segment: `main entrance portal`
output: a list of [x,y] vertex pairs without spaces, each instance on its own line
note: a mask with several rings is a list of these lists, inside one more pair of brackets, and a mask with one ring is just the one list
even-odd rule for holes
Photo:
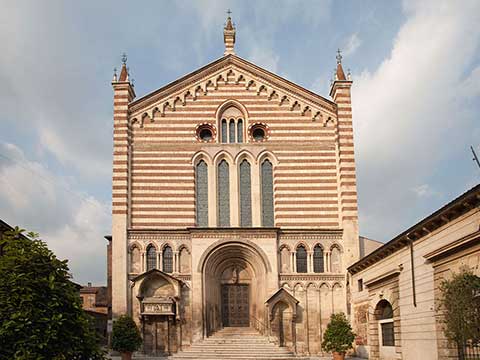
[[222,301],[222,322],[224,327],[249,327],[249,285],[243,284],[224,284],[221,291],[222,295],[221,297]]
[[271,270],[268,259],[262,250],[255,244],[247,240],[221,240],[211,245],[211,250],[207,249],[199,262],[202,266],[198,268],[202,273],[204,286],[203,291],[203,334],[207,337],[225,327],[253,327],[260,331],[261,325],[266,317],[265,308],[265,300],[267,296],[267,275]]

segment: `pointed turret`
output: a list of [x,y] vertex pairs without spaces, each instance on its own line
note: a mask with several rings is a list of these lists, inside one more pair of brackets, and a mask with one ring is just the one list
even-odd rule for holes
[[344,241],[347,246],[351,250],[349,254],[345,254],[345,260],[347,267],[359,259],[358,213],[357,215],[356,177],[354,151],[352,113],[351,92],[352,83],[349,70],[346,76],[342,66],[342,56],[339,49],[336,57],[337,65],[334,74],[334,79],[331,86],[330,95],[337,106],[337,130],[338,138],[337,142],[339,178],[339,194],[341,199],[340,206],[342,226],[344,230]]
[[124,53],[122,56],[122,65],[119,76],[117,78],[117,68],[114,69],[114,75],[112,81],[112,85],[114,88],[114,90],[121,89],[127,89],[129,96],[129,102],[133,100],[135,97],[133,82],[130,78],[129,70],[126,64],[127,62],[127,55]]
[[337,52],[336,61],[337,59],[337,66],[335,76],[335,80],[341,80],[339,81],[347,80],[342,66],[342,57],[340,49],[338,49]]
[[224,36],[225,50],[224,55],[235,54],[234,48],[236,31],[231,18],[230,16],[231,12],[229,9],[227,12],[228,15],[226,23],[224,29]]

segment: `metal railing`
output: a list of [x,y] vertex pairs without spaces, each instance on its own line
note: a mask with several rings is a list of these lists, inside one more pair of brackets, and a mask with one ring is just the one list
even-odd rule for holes
[[463,344],[458,344],[458,355],[460,360],[480,360],[480,343],[476,343],[476,344],[471,341],[468,341]]
[[250,316],[250,322],[253,327],[254,328],[263,335],[265,335],[267,330],[267,326],[261,321],[255,317],[251,315]]

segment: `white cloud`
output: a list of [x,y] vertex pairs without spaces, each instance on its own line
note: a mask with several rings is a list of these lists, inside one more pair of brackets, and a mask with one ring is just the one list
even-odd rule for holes
[[249,60],[257,65],[270,71],[276,73],[278,72],[278,66],[280,58],[278,55],[274,54],[271,50],[257,46],[252,46],[248,58]]
[[359,38],[358,33],[353,33],[348,39],[343,49],[342,55],[347,56],[351,55],[356,52],[357,49],[361,46],[362,42],[363,41]]
[[92,197],[78,191],[73,190],[65,179],[54,174],[42,164],[27,159],[21,149],[11,143],[0,143],[0,211],[0,217],[10,225],[23,227],[30,231],[38,232],[42,238],[56,254],[61,259],[68,258],[70,269],[73,273],[75,280],[83,283],[88,281],[99,282],[105,281],[106,267],[105,247],[106,243],[102,237],[110,232],[110,220],[109,207]]
[[468,98],[472,98],[480,96],[480,66],[479,66],[472,70],[468,77],[463,82],[460,86],[460,92],[459,94],[463,97]]
[[480,41],[480,3],[476,1],[464,1],[461,5],[447,1],[425,1],[420,2],[406,2],[405,7],[408,17],[395,39],[391,53],[374,72],[365,71],[354,77],[353,98],[353,107],[360,194],[360,220],[376,217],[378,223],[365,226],[360,230],[370,233],[382,233],[390,235],[405,225],[397,220],[411,221],[401,212],[415,204],[416,196],[426,193],[422,187],[417,192],[409,190],[426,181],[439,161],[448,157],[451,148],[444,143],[445,139],[450,139],[459,145],[471,132],[471,116],[461,100],[464,89],[468,88],[471,95],[477,91],[477,69],[466,81],[461,79],[473,60]]
[[427,184],[423,184],[412,188],[412,191],[418,196],[416,197],[423,198],[430,197],[438,194],[436,191],[432,189],[430,185]]

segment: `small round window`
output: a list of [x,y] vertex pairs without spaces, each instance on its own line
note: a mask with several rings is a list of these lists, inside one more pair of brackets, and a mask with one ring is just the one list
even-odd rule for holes
[[250,135],[251,139],[255,142],[260,142],[265,141],[268,137],[268,127],[264,124],[259,123],[252,125],[250,128]]
[[261,141],[265,139],[265,133],[264,129],[260,128],[255,128],[252,135],[254,140],[257,141]]
[[213,137],[213,135],[211,129],[202,129],[199,136],[202,141],[210,141]]
[[204,124],[198,125],[196,131],[196,137],[198,141],[205,142],[210,142],[214,140],[216,134],[215,129],[211,124],[206,123]]

